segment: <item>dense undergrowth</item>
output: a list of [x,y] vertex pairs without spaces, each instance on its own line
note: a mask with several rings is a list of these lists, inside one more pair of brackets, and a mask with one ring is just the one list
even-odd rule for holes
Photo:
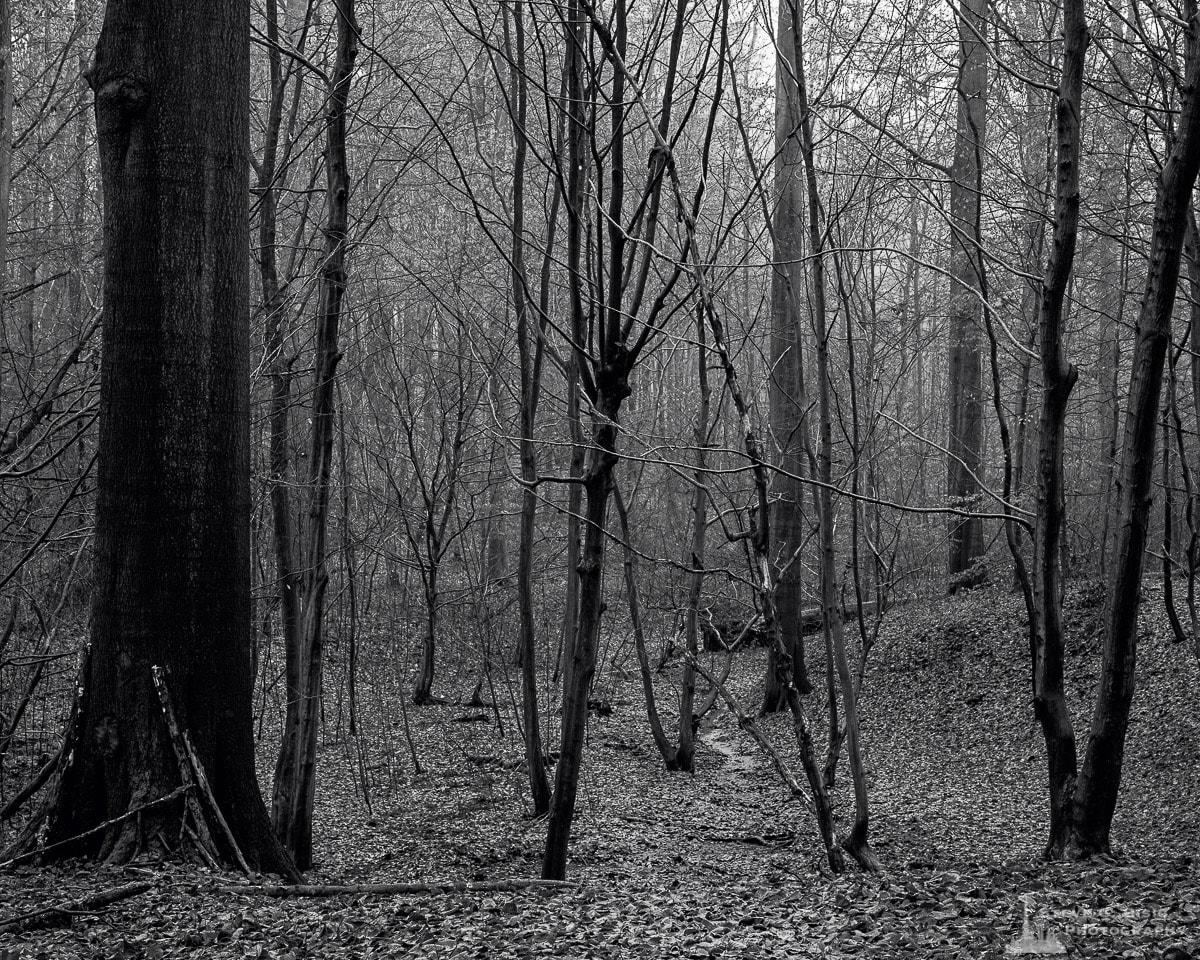
[[[712,714],[702,723],[696,774],[667,774],[654,752],[635,675],[609,671],[599,692],[615,709],[592,720],[570,871],[574,889],[279,900],[225,890],[244,878],[145,863],[118,869],[79,864],[19,868],[0,875],[0,923],[39,906],[138,878],[151,880],[149,891],[61,929],[0,936],[1,958],[336,957],[847,957],[992,958],[1020,931],[1025,905],[1079,957],[1159,957],[1169,944],[1200,947],[1200,722],[1197,663],[1189,650],[1172,643],[1157,597],[1150,596],[1143,620],[1139,673],[1112,857],[1084,864],[1044,864],[1039,857],[1045,834],[1044,748],[1029,703],[1028,647],[1019,599],[990,589],[957,599],[899,606],[889,614],[867,669],[862,701],[875,847],[885,867],[881,874],[830,876],[823,864],[808,808],[788,797],[771,765],[726,710]],[[370,808],[358,788],[360,756],[348,740],[325,743],[318,790],[316,883],[442,882],[537,877],[545,823],[528,818],[525,780],[513,716],[501,703],[502,735],[490,710],[448,704],[407,710],[418,773],[399,730],[382,733],[364,716]],[[1079,737],[1086,733],[1098,661],[1096,609],[1086,589],[1069,601],[1071,659],[1068,682]],[[756,704],[764,664],[760,650],[738,654],[730,684],[744,704]],[[762,722],[777,745],[791,746],[786,717]],[[660,676],[663,705],[669,714],[674,702],[672,669]],[[844,820],[852,813],[845,782],[838,783],[837,806]],[[824,667],[816,649],[810,659],[817,679]],[[814,697],[815,733],[823,730]]]

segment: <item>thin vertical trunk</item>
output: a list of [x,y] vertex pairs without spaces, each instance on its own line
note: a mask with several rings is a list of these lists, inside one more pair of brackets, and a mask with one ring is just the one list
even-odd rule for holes
[[1048,856],[1060,856],[1068,836],[1077,763],[1076,744],[1063,683],[1064,640],[1062,614],[1062,538],[1065,531],[1065,506],[1063,460],[1067,402],[1079,374],[1063,353],[1064,301],[1073,268],[1078,229],[1079,204],[1080,108],[1086,49],[1089,41],[1082,0],[1063,0],[1064,51],[1061,78],[1055,105],[1057,152],[1054,222],[1051,250],[1042,284],[1038,326],[1038,341],[1042,380],[1039,426],[1037,489],[1029,618],[1034,708],[1046,742],[1051,823],[1046,850]]
[[313,378],[311,443],[307,484],[309,494],[301,590],[303,598],[298,634],[297,666],[299,672],[295,698],[289,693],[289,707],[276,775],[274,805],[276,831],[301,871],[312,866],[312,817],[315,788],[316,754],[322,692],[324,630],[324,603],[328,580],[326,548],[335,416],[335,375],[341,356],[338,340],[346,281],[345,259],[348,230],[349,171],[347,166],[346,131],[348,100],[357,48],[357,29],[353,0],[335,0],[337,48],[331,77],[326,119],[326,178],[327,214],[324,257],[318,279],[315,366]]
[[[523,0],[514,0],[512,12],[514,49],[509,44],[509,99],[515,146],[513,173],[513,218],[510,277],[519,359],[520,385],[519,417],[520,429],[519,443],[522,489],[516,578],[520,626],[519,654],[522,684],[522,722],[526,767],[535,816],[547,813],[550,803],[550,790],[546,775],[538,702],[536,659],[536,635],[532,589],[537,497],[534,486],[537,476],[537,458],[534,440],[544,341],[541,335],[546,310],[542,308],[538,332],[530,333],[529,313],[530,305],[524,259],[525,172],[527,145],[528,89],[525,62],[525,13]],[[554,197],[549,230],[553,231],[558,203],[557,192]],[[548,270],[552,240],[548,239],[545,266]],[[542,281],[543,294],[548,293],[548,282]]]
[[708,377],[708,351],[703,313],[697,315],[697,351],[698,403],[694,432],[695,444],[693,478],[692,520],[689,588],[685,627],[686,658],[681,677],[679,728],[679,744],[675,759],[676,769],[689,772],[694,768],[695,736],[694,712],[695,672],[694,661],[699,649],[699,627],[698,618],[705,576],[708,489],[707,460],[711,390]]
[[832,411],[829,360],[830,326],[826,301],[824,225],[818,187],[811,113],[808,99],[803,52],[803,25],[798,0],[788,0],[792,21],[795,72],[800,123],[803,169],[807,191],[811,319],[816,343],[819,416],[817,463],[819,482],[816,492],[820,543],[820,579],[822,623],[826,639],[829,672],[836,673],[837,683],[830,682],[830,713],[833,732],[830,755],[835,759],[842,739],[837,728],[835,687],[840,687],[842,708],[845,715],[845,735],[855,797],[855,822],[850,833],[841,844],[865,869],[876,870],[880,867],[868,841],[869,824],[868,801],[862,757],[856,695],[846,654],[842,608],[838,593],[834,539]]
[[[7,317],[8,257],[8,233],[10,214],[10,195],[12,168],[12,126],[13,104],[12,75],[11,0],[0,0],[0,343],[8,343]],[[3,414],[4,371],[0,366],[0,418]]]
[[619,484],[614,476],[613,485],[613,498],[619,522],[623,559],[623,568],[631,626],[634,636],[635,648],[652,737],[668,771],[676,768],[676,751],[668,741],[657,707],[641,617],[636,574],[636,558],[631,536],[628,513]]
[[1197,19],[1195,3],[1189,3],[1186,63],[1173,142],[1159,176],[1145,290],[1141,304],[1131,360],[1130,381],[1118,477],[1119,494],[1113,556],[1109,571],[1101,680],[1086,749],[1076,788],[1072,834],[1065,853],[1074,858],[1109,851],[1111,825],[1120,783],[1126,731],[1134,686],[1142,574],[1149,528],[1152,481],[1164,360],[1168,346],[1188,207],[1200,164],[1200,104],[1197,100],[1197,85],[1200,81],[1200,43],[1196,41]]

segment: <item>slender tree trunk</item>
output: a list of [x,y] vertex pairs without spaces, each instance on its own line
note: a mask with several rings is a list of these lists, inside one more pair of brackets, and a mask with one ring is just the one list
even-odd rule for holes
[[[528,94],[525,54],[525,13],[523,0],[514,0],[512,14],[515,49],[509,44],[508,61],[510,65],[509,96],[515,146],[513,174],[513,221],[510,274],[520,371],[519,441],[522,487],[517,568],[516,572],[520,626],[519,652],[522,683],[522,722],[527,772],[535,816],[547,813],[550,803],[550,790],[546,775],[538,702],[533,587],[533,570],[537,497],[534,486],[538,474],[535,435],[543,351],[542,322],[537,333],[531,335],[529,319],[530,300],[524,260],[525,170],[528,145],[526,133]],[[550,219],[552,231],[558,202],[556,194]],[[552,241],[547,241],[546,268],[548,269]],[[543,290],[548,292],[548,283],[543,282]]]
[[675,757],[676,769],[691,772],[694,767],[695,739],[695,659],[699,650],[699,627],[698,618],[705,576],[708,489],[707,462],[711,389],[708,376],[708,348],[703,313],[697,315],[697,356],[698,402],[694,434],[695,439],[689,588],[685,627],[686,657],[680,683],[679,745]]
[[595,668],[596,654],[602,610],[602,577],[607,541],[607,510],[612,487],[612,473],[617,461],[615,449],[620,402],[628,388],[624,371],[610,360],[611,382],[598,395],[596,419],[592,435],[592,448],[584,481],[585,502],[584,539],[580,565],[579,610],[569,656],[565,657],[563,682],[561,742],[549,815],[548,834],[542,869],[543,879],[564,879],[582,759],[588,714],[587,703]]
[[817,470],[820,483],[815,493],[820,530],[820,572],[822,623],[827,642],[828,670],[836,673],[837,685],[831,681],[830,717],[834,728],[830,756],[836,760],[841,738],[837,730],[835,688],[840,685],[842,706],[845,716],[845,734],[855,796],[855,822],[849,835],[841,845],[866,869],[878,870],[879,864],[868,843],[869,821],[868,802],[862,758],[856,694],[846,654],[842,606],[837,585],[833,502],[831,373],[828,365],[830,326],[826,302],[824,225],[818,189],[815,151],[803,53],[803,22],[798,0],[786,0],[792,18],[793,62],[796,78],[804,178],[807,190],[810,261],[810,310],[817,351],[817,375],[819,394],[819,444],[817,454]]
[[[12,116],[13,110],[11,4],[10,0],[0,0],[0,342],[7,343],[8,237],[9,222],[11,210],[10,195],[12,171]],[[0,365],[0,424],[3,420],[4,370]]]
[[653,685],[653,677],[649,663],[641,617],[636,574],[636,557],[632,542],[627,508],[618,482],[614,476],[613,485],[613,498],[619,521],[623,560],[623,569],[632,630],[634,634],[635,648],[652,737],[668,770],[675,770],[677,752],[668,741],[658,710]]
[[1200,164],[1200,108],[1195,89],[1200,80],[1200,44],[1196,41],[1197,13],[1190,3],[1185,74],[1172,146],[1159,175],[1146,284],[1136,329],[1119,469],[1119,503],[1107,592],[1102,670],[1099,691],[1076,791],[1071,838],[1065,851],[1068,857],[1079,858],[1109,851],[1111,825],[1120,784],[1125,738],[1134,689],[1141,583],[1148,533],[1157,421],[1164,362],[1170,334],[1188,206]]
[[1067,402],[1077,378],[1077,370],[1063,354],[1064,300],[1072,272],[1078,231],[1081,98],[1088,35],[1083,0],[1064,0],[1064,57],[1056,105],[1057,172],[1053,238],[1041,290],[1038,337],[1042,382],[1039,428],[1037,493],[1032,566],[1032,605],[1029,616],[1035,714],[1041,726],[1046,745],[1050,802],[1050,828],[1046,851],[1049,856],[1060,856],[1068,837],[1077,763],[1076,744],[1063,683],[1064,642],[1062,612],[1062,538],[1066,528],[1063,461]]
[[326,119],[327,215],[324,256],[318,281],[316,332],[316,355],[313,385],[311,447],[307,483],[309,497],[302,580],[303,606],[300,620],[297,689],[289,692],[287,717],[276,775],[273,810],[276,831],[301,871],[312,865],[312,818],[315,789],[316,753],[322,694],[325,595],[328,583],[327,532],[335,425],[335,376],[341,356],[338,340],[346,281],[345,255],[347,242],[350,181],[347,165],[346,132],[348,98],[356,55],[358,29],[352,0],[335,0],[337,48],[331,77]]

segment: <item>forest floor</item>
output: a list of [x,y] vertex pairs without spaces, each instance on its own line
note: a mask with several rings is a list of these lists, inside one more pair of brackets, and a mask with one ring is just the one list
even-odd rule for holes
[[[1156,593],[1148,597],[1120,805],[1114,826],[1115,855],[1085,864],[1046,864],[1038,858],[1046,830],[1044,749],[1029,701],[1028,648],[1019,598],[982,590],[964,598],[899,606],[890,612],[869,663],[862,700],[874,846],[884,866],[881,873],[831,875],[822,860],[808,807],[790,798],[770,763],[727,710],[704,719],[694,774],[666,773],[653,750],[636,675],[603,671],[596,692],[614,706],[611,716],[592,718],[570,866],[571,889],[274,899],[227,889],[247,880],[192,868],[154,866],[21,868],[0,874],[0,923],[36,908],[141,878],[152,882],[148,892],[76,919],[69,928],[0,936],[0,960],[94,958],[449,958],[834,957],[997,958],[1020,931],[1025,904],[1078,958],[1157,957],[1171,944],[1200,948],[1200,674],[1193,652],[1172,642]],[[321,757],[313,883],[449,883],[538,877],[545,822],[528,818],[527,786],[510,711],[501,732],[487,711],[447,704],[406,711],[422,772],[414,774],[401,729],[370,745],[371,809],[356,788],[355,759],[347,743],[327,743]],[[1078,733],[1086,730],[1098,662],[1095,593],[1072,594],[1069,687]],[[764,665],[761,650],[737,656],[729,684],[747,706],[756,703]],[[788,718],[762,721],[774,744],[795,755]],[[844,825],[852,813],[842,762],[835,802]],[[674,710],[671,667],[660,677],[665,716]],[[815,677],[821,677],[821,657],[811,656]]]

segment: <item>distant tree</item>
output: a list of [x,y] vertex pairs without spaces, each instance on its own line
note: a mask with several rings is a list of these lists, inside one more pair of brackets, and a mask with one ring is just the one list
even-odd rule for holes
[[[776,587],[776,604],[783,641],[792,658],[794,679],[803,694],[809,692],[801,633],[802,583],[799,550],[803,539],[801,470],[808,434],[799,300],[804,286],[803,266],[804,182],[801,161],[801,128],[796,71],[791,62],[794,51],[792,17],[787,3],[780,3],[778,16],[775,115],[774,206],[772,213],[771,329],[771,366],[769,400],[779,473],[774,478],[773,522],[780,573]],[[762,711],[768,713],[786,710],[786,695],[779,683],[773,648],[768,654]]]
[[[950,187],[950,256],[951,295],[949,346],[949,415],[947,495],[952,505],[971,511],[980,497],[983,442],[981,320],[984,267],[980,244],[981,168],[985,150],[988,85],[987,19],[990,0],[965,0],[959,7],[958,29],[960,56],[957,86],[957,121]],[[955,516],[950,522],[948,575],[951,590],[977,583],[981,574],[976,564],[984,552],[981,518]]]
[[[230,833],[213,828],[213,852],[232,864],[242,855],[254,868],[293,874],[292,863],[274,835],[256,778],[251,713],[251,661],[248,281],[249,7],[234,0],[148,7],[131,0],[110,0],[88,82],[94,90],[104,196],[104,333],[92,636],[80,690],[40,839],[58,856],[85,855],[123,862],[144,851],[168,854],[186,833],[181,827],[202,808],[175,791],[193,775],[182,772],[152,678],[152,667],[162,667],[179,719]],[[35,821],[19,842],[27,846],[39,842]]]

